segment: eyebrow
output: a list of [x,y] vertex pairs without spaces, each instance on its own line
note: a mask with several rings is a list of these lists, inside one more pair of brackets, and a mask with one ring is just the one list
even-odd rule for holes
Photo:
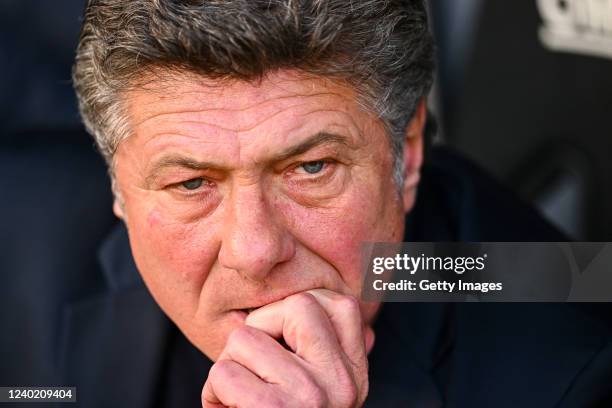
[[164,169],[168,168],[179,167],[195,170],[205,170],[209,169],[220,170],[225,170],[223,167],[211,162],[199,161],[186,156],[175,154],[164,156],[155,163],[149,173],[145,178],[145,185],[150,186]]
[[338,144],[350,147],[351,145],[348,139],[344,136],[337,134],[326,132],[319,132],[310,137],[298,144],[289,148],[274,156],[272,161],[279,162],[304,153],[318,146],[326,144]]
[[[159,175],[162,170],[166,168],[179,167],[195,170],[209,170],[226,171],[229,169],[213,162],[199,161],[186,156],[174,154],[169,155],[164,156],[155,163],[145,180],[146,185],[150,185]],[[273,162],[280,162],[304,153],[318,146],[326,144],[338,144],[350,147],[351,145],[347,137],[337,134],[326,132],[318,132],[295,146],[290,147],[276,155],[270,160]]]

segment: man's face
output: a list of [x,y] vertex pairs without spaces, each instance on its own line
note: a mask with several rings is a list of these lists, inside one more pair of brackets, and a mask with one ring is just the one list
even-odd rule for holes
[[[405,212],[410,209],[412,191],[401,196],[393,180],[393,163],[390,146],[381,121],[360,109],[350,88],[320,79],[307,78],[288,71],[267,76],[261,83],[217,82],[187,76],[170,80],[156,89],[132,91],[126,98],[132,135],[120,144],[116,156],[116,178],[124,206],[114,209],[126,221],[134,258],[148,288],[161,307],[195,345],[212,359],[217,359],[231,331],[243,324],[248,312],[296,293],[319,287],[358,297],[361,289],[360,250],[362,241],[401,241]],[[371,323],[379,305],[374,303],[360,303],[364,322]]]

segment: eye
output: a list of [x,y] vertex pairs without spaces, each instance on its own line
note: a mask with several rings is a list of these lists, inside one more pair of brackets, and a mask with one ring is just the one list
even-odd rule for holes
[[314,174],[318,173],[322,170],[325,165],[325,162],[321,160],[317,161],[315,161],[303,163],[300,167],[302,167],[306,173],[310,174]]
[[195,178],[182,182],[181,185],[183,187],[187,190],[195,190],[202,186],[203,182],[203,178]]

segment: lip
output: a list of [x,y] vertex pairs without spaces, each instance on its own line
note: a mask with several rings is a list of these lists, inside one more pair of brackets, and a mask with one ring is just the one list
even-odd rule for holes
[[229,315],[231,319],[236,321],[239,324],[244,324],[248,315],[248,314],[245,310],[241,309],[234,309],[229,312]]
[[236,319],[242,322],[244,322],[249,314],[255,310],[259,308],[255,307],[254,308],[234,309],[230,311],[230,314]]

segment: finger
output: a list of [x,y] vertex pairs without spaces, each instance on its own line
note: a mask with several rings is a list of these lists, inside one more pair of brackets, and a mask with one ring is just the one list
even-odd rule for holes
[[283,338],[287,344],[297,355],[310,362],[317,363],[329,363],[330,359],[337,356],[341,351],[339,343],[332,325],[325,311],[313,295],[303,292],[288,297],[281,301],[266,306],[251,312],[244,323],[263,331],[276,338]]
[[276,397],[262,380],[243,366],[232,360],[218,360],[211,368],[208,378],[203,388],[201,399],[203,408],[234,407],[249,408],[269,405],[276,406],[281,406],[271,404]]
[[333,326],[339,342],[342,349],[350,360],[355,364],[362,364],[366,354],[366,337],[360,309],[358,301],[354,298],[346,295],[342,295],[332,291],[324,289],[316,289],[306,292],[313,295],[321,305],[327,314]]
[[[358,365],[353,365],[341,347],[334,328],[326,311],[316,298],[310,293],[303,292],[288,297],[282,301],[261,308],[249,314],[245,323],[258,328],[276,337],[281,336],[296,354],[304,360],[305,367],[316,374],[315,379],[324,391],[325,399],[329,398],[330,406],[352,406],[365,400],[368,388],[367,361],[364,353]],[[360,324],[358,332],[357,343],[361,343],[362,353],[364,348],[363,343],[364,339]]]
[[254,327],[242,326],[231,333],[224,349],[218,360],[227,359],[235,361],[255,374],[267,383],[281,385],[286,388],[301,387],[309,377],[294,354],[284,348],[281,344],[264,332]]
[[256,328],[266,333],[270,336],[278,340],[283,339],[284,316],[285,314],[283,300],[275,302],[259,308],[249,313],[245,320],[245,325]]

